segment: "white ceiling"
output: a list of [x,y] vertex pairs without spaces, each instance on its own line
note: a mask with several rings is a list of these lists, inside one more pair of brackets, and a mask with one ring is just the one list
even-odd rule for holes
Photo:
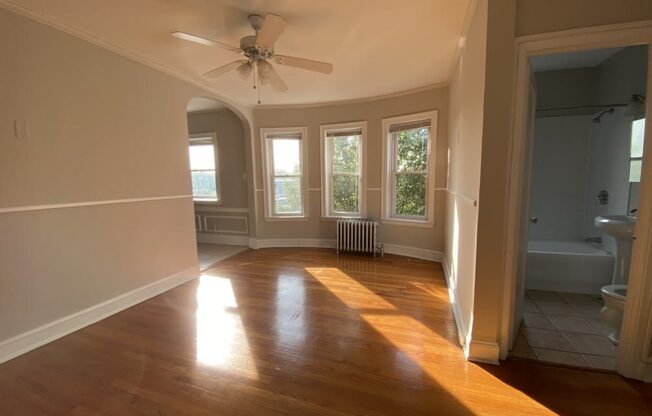
[[194,112],[203,111],[216,110],[225,108],[224,104],[218,101],[212,99],[201,97],[193,97],[189,102],[187,106],[187,112]]
[[612,56],[621,51],[624,48],[607,48],[603,49],[594,49],[574,52],[554,54],[541,56],[535,56],[530,59],[532,67],[535,72],[541,72],[566,69],[589,68],[596,67]]
[[[182,77],[206,83],[200,74],[241,57],[229,51],[185,42],[171,37],[169,32],[181,30],[238,46],[240,37],[252,34],[247,18],[249,14],[277,13],[288,21],[288,26],[274,47],[278,53],[330,62],[334,65],[333,73],[328,75],[275,65],[290,89],[284,93],[276,93],[268,87],[262,87],[263,104],[300,104],[337,101],[379,96],[446,82],[461,32],[469,0],[148,0],[0,0],[0,4],[16,5],[28,14],[35,14],[48,21],[80,31],[132,54],[170,70]],[[209,83],[213,88],[242,102],[253,105],[256,99],[252,86],[233,72]]]

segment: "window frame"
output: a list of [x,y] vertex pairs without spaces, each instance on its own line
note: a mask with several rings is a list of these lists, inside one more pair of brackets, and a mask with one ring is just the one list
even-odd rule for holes
[[201,205],[218,205],[222,202],[221,193],[221,185],[220,181],[221,177],[220,169],[219,154],[217,139],[217,136],[215,132],[209,132],[203,133],[190,134],[188,137],[188,147],[212,143],[214,151],[215,176],[216,184],[216,200],[196,200],[192,187],[192,169],[190,163],[190,156],[189,159],[189,171],[191,175],[191,192],[194,204]]
[[[307,140],[307,127],[279,127],[277,128],[261,128],[260,133],[263,174],[263,185],[265,216],[265,220],[269,221],[282,220],[303,220],[307,219],[307,213],[308,205],[306,200],[308,195],[307,188],[306,148]],[[273,181],[275,177],[273,170],[273,153],[272,144],[273,138],[266,138],[270,134],[280,134],[278,133],[299,134],[301,138],[297,139],[299,142],[299,151],[301,167],[300,183],[301,199],[301,214],[293,214],[276,213],[274,202],[274,190]]]
[[[438,110],[423,112],[393,117],[383,118],[382,123],[382,164],[383,168],[381,190],[382,197],[381,210],[381,219],[382,223],[426,227],[433,227],[434,223],[435,201],[435,182],[438,117]],[[430,120],[430,133],[427,145],[427,160],[425,185],[426,189],[426,213],[424,217],[396,215],[395,208],[396,191],[395,180],[395,172],[396,148],[390,129],[392,125],[416,122]]]
[[631,181],[631,161],[640,161],[642,166],[643,160],[643,154],[639,157],[633,157],[631,150],[632,144],[634,123],[640,120],[644,120],[643,142],[643,153],[645,150],[645,130],[647,122],[645,117],[640,117],[632,120],[630,124],[630,138],[629,155],[628,178],[628,184],[636,183],[640,183],[642,178],[642,169],[641,172],[641,177],[639,177],[639,181]]
[[[341,218],[365,218],[367,214],[366,209],[366,153],[367,121],[358,121],[354,122],[320,125],[320,142],[322,167],[321,172],[322,204],[322,218],[332,219]],[[328,132],[337,131],[357,130],[361,130],[358,163],[359,169],[358,174],[359,178],[358,197],[359,213],[338,213],[333,210],[332,189],[332,140],[329,140],[326,136]]]

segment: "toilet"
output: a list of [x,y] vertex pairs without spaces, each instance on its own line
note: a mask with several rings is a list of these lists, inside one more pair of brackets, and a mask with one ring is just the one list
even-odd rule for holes
[[608,337],[614,344],[618,344],[623,316],[624,308],[628,286],[620,284],[613,284],[601,287],[601,296],[605,305],[601,311],[601,315],[613,331]]

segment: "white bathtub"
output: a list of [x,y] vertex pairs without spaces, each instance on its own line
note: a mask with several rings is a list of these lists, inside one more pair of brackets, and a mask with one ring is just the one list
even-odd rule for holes
[[604,250],[598,245],[589,243],[569,241],[529,241],[526,265],[526,288],[532,289],[579,293],[600,294],[600,288],[611,283],[614,264],[614,255]]

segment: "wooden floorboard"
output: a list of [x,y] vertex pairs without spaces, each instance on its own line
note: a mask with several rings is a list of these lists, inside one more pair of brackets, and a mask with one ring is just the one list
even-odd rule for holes
[[609,415],[652,415],[652,387],[616,375],[512,360],[493,366],[466,362],[459,345],[441,265],[392,255],[379,259],[336,255],[328,249],[267,249],[240,253],[205,271],[202,277],[1,365],[0,370],[0,415],[340,415],[542,415],[546,414]]

